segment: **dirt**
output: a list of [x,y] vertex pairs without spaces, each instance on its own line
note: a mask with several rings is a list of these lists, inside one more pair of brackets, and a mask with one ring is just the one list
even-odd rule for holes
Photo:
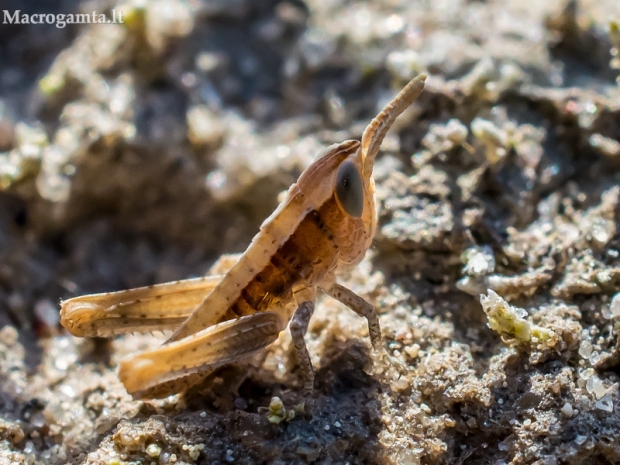
[[[620,384],[620,187],[620,9],[617,0],[546,1],[333,1],[182,0],[51,2],[6,0],[0,9],[28,13],[125,12],[125,24],[45,25],[0,25],[0,462],[31,464],[210,463],[579,464],[620,463],[618,391]],[[166,335],[130,335],[109,340],[73,338],[59,326],[59,300],[82,294],[118,290],[204,274],[222,253],[242,252],[285,190],[326,145],[359,136],[369,120],[408,80],[421,71],[429,74],[424,95],[399,119],[385,141],[375,169],[379,215],[378,235],[363,263],[341,281],[376,306],[390,354],[408,367],[405,375],[383,365],[371,348],[365,321],[327,297],[321,298],[306,338],[317,376],[311,398],[302,398],[302,381],[287,331],[264,353],[242,365],[222,369],[203,392],[156,401],[133,401],[114,373],[122,356],[160,344]]]

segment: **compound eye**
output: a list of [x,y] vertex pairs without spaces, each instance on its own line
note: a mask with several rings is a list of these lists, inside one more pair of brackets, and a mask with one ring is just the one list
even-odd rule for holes
[[336,196],[341,206],[351,217],[358,218],[362,216],[364,204],[364,194],[363,183],[359,171],[353,162],[345,161],[340,166],[337,174],[336,187]]

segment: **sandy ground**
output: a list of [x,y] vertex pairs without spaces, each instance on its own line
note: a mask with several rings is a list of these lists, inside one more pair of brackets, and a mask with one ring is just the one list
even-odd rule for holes
[[[348,1],[168,0],[129,3],[4,0],[0,9],[28,13],[125,12],[125,24],[53,25],[0,25],[0,463],[34,464],[204,463],[591,464],[620,463],[619,375],[620,285],[620,59],[620,7],[617,0],[547,1]],[[404,377],[375,359],[363,319],[328,298],[322,298],[306,338],[317,374],[314,395],[302,400],[300,376],[288,333],[247,365],[224,369],[201,394],[147,402],[131,400],[114,373],[122,356],[159,344],[166,335],[129,335],[112,340],[71,338],[58,324],[59,300],[82,294],[122,289],[205,274],[222,253],[243,251],[284,190],[327,144],[358,137],[369,120],[413,75],[428,72],[427,90],[387,137],[375,170],[379,208],[379,233],[364,262],[342,281],[376,306],[391,355],[409,367]]]

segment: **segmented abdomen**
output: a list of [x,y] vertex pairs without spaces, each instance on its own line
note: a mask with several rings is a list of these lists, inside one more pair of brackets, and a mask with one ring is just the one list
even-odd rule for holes
[[308,212],[288,239],[281,245],[262,269],[256,273],[252,280],[246,285],[235,302],[231,305],[223,320],[256,312],[269,310],[274,300],[290,295],[291,290],[296,284],[303,283],[310,285],[315,285],[323,278],[325,274],[334,268],[338,255],[338,247],[331,229],[326,224],[323,218],[329,218],[331,223],[334,217],[333,209],[339,209],[333,196],[318,209],[313,209]]

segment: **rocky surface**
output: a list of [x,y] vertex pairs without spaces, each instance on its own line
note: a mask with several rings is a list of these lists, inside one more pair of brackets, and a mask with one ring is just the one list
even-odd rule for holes
[[[125,12],[124,25],[0,25],[0,461],[28,464],[213,463],[591,464],[620,462],[618,390],[620,381],[620,217],[620,8],[616,0],[546,1],[340,1],[179,0],[54,2],[6,0],[3,9],[34,13]],[[116,377],[114,369],[122,356],[161,343],[163,335],[131,335],[110,341],[74,339],[58,326],[58,300],[81,294],[122,289],[204,274],[221,253],[242,251],[285,189],[327,144],[359,137],[368,120],[412,77],[422,71],[429,73],[425,94],[399,120],[386,140],[375,170],[380,223],[376,241],[363,263],[342,281],[377,306],[390,353],[409,367],[406,376],[382,365],[370,349],[365,322],[330,298],[322,298],[306,338],[318,376],[313,397],[302,400],[300,379],[288,332],[256,360],[221,371],[203,395],[144,402],[131,400]]]

